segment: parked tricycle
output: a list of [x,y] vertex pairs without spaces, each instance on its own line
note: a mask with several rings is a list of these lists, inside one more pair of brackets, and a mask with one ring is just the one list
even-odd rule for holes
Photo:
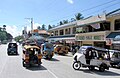
[[41,52],[44,57],[45,55],[45,58],[50,60],[54,55],[54,48],[52,43],[49,43],[47,42],[41,45]]
[[112,67],[120,67],[120,51],[116,50],[109,50],[110,52],[110,59],[111,57],[110,63]]
[[59,44],[54,47],[54,52],[58,54],[64,54],[62,55],[68,54],[69,50],[69,47],[67,46],[61,45],[63,44]]
[[102,72],[106,70],[104,69],[108,69],[109,71],[110,64],[110,60],[108,59],[110,59],[109,55],[109,51],[107,49],[99,48],[91,46],[81,46],[77,53],[74,53],[76,54],[72,57],[74,58],[73,67],[75,70],[79,70],[81,66],[82,67],[88,67],[90,71],[91,70],[94,70],[96,66],[97,67],[98,67],[101,72],[102,70]]

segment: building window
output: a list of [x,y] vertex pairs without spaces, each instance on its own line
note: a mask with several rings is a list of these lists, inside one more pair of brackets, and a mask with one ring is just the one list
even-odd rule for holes
[[83,31],[83,27],[77,27],[76,29],[76,33],[82,33]]
[[64,29],[60,30],[60,35],[64,35],[64,30],[62,30]]
[[71,29],[69,28],[67,29],[65,29],[65,34],[70,34]]
[[115,20],[115,24],[114,27],[115,25],[115,30],[120,30],[120,19],[116,19],[118,20]]
[[54,36],[54,32],[52,30],[51,35],[52,36]]
[[55,36],[58,36],[58,31],[55,31]]
[[100,28],[98,29],[94,29],[95,32],[99,31],[103,31],[110,30],[110,22],[104,22],[100,23]]
[[73,31],[72,29],[73,34],[76,34],[76,27],[73,27]]

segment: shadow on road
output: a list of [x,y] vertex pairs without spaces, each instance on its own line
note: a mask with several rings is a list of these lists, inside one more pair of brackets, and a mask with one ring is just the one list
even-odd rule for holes
[[12,55],[7,55],[10,56],[19,56],[21,54],[16,54],[18,55],[14,54]]
[[60,61],[58,59],[54,58],[49,59],[45,58],[44,57],[45,60],[52,61]]
[[48,70],[43,66],[41,65],[40,67],[36,66],[34,66],[27,68],[28,70],[35,71]]
[[73,55],[69,53],[67,54],[55,54],[58,56],[64,56],[69,57],[73,57]]
[[57,59],[55,59],[57,58],[53,58],[48,61],[61,61]]
[[81,69],[78,71],[83,71],[83,72],[92,74],[96,74],[104,76],[120,76],[120,73],[112,72],[114,71],[107,70],[103,72],[99,72],[101,71],[94,69],[96,70],[91,71],[88,69]]

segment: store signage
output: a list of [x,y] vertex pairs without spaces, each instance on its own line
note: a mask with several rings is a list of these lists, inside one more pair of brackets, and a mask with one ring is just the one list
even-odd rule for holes
[[92,40],[92,36],[86,36],[86,40]]
[[85,36],[79,36],[79,40],[85,40]]
[[104,37],[106,36],[102,35],[96,35],[94,36],[76,36],[76,40],[104,40]]

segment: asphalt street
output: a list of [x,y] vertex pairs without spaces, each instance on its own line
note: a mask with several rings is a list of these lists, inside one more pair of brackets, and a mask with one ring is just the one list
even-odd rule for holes
[[72,68],[73,58],[71,54],[69,53],[68,55],[64,56],[60,55],[56,55],[50,60],[42,59],[42,63],[41,67],[35,67],[35,66],[28,69],[24,68],[22,65],[22,48],[21,46],[17,46],[19,47],[18,52],[19,50],[19,55],[17,56],[8,56],[7,53],[7,45],[0,45],[0,78],[120,78],[120,69],[114,68],[110,68],[110,70],[106,70],[105,72],[99,72],[97,69],[93,71],[89,71],[88,68],[81,68],[81,69],[77,71]]

